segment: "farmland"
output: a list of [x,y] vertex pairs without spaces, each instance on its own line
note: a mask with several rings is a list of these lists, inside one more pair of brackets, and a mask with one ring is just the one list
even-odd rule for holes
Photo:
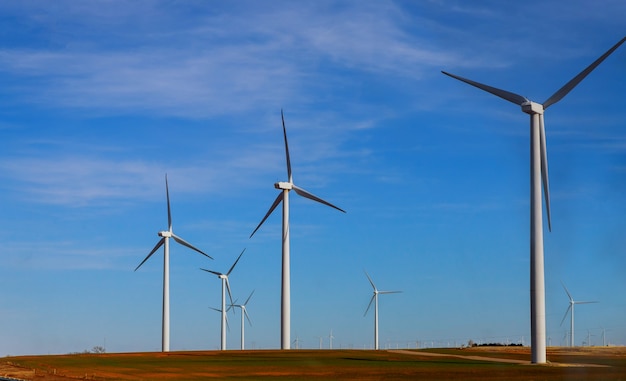
[[530,357],[529,348],[488,348],[371,351],[363,350],[302,350],[288,351],[266,350],[244,351],[206,351],[154,353],[85,354],[7,357],[0,360],[0,375],[29,380],[55,381],[75,379],[106,380],[183,380],[228,379],[264,380],[273,379],[334,379],[385,380],[416,378],[422,379],[509,380],[586,380],[590,379],[617,380],[626,380],[626,348],[548,348],[548,365],[532,365],[528,363]]

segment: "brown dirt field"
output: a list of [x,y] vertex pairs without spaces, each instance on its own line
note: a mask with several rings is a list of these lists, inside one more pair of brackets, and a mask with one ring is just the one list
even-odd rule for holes
[[135,353],[76,355],[23,356],[0,359],[0,377],[7,376],[25,380],[60,381],[77,380],[198,380],[235,378],[249,380],[289,379],[368,380],[395,380],[405,379],[450,380],[454,379],[479,380],[626,380],[626,348],[619,347],[593,348],[548,348],[549,365],[529,365],[530,349],[517,347],[478,347],[469,349],[445,349],[378,351],[358,350],[226,351],[151,353]]

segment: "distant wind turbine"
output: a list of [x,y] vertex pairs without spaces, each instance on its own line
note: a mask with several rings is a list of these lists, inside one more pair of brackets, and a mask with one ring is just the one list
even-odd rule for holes
[[375,303],[374,320],[374,340],[375,350],[379,350],[379,339],[378,318],[379,314],[378,313],[378,296],[381,294],[385,294],[400,293],[403,291],[379,291],[372,280],[366,271],[365,274],[373,288],[373,294],[371,298],[367,308],[364,314],[364,317],[369,310],[373,302]]
[[211,259],[214,259],[173,233],[168,184],[167,175],[165,176],[166,188],[166,193],[168,217],[168,230],[158,232],[158,236],[162,237],[143,261],[133,270],[136,271],[162,246],[164,246],[163,284],[163,296],[162,319],[162,351],[167,353],[170,349],[170,313],[169,290],[169,238],[173,238],[176,242],[193,250]]
[[221,350],[226,350],[226,290],[230,298],[231,304],[233,303],[232,299],[232,295],[228,278],[231,273],[246,249],[243,250],[239,256],[231,267],[226,274],[218,272],[211,270],[201,268],[201,270],[217,275],[221,279],[222,287],[221,310],[222,315],[221,324]]
[[568,296],[569,300],[569,305],[562,320],[560,324],[562,325],[568,313],[571,313],[570,332],[570,347],[574,347],[574,306],[577,304],[584,304],[597,303],[597,301],[575,301],[572,297],[570,293],[563,282],[561,282]]
[[289,152],[283,112],[281,109],[281,115],[285,147],[288,181],[275,183],[273,186],[281,191],[261,221],[250,235],[250,239],[261,226],[278,205],[279,203],[283,202],[282,239],[282,272],[281,303],[281,349],[290,349],[291,340],[290,339],[290,255],[289,202],[289,191],[294,190],[298,195],[326,205],[345,213],[344,210],[324,200],[297,186],[293,183]]
[[225,324],[228,331],[230,331],[229,323],[228,320],[227,315],[221,313],[225,310],[212,307],[209,307],[210,309],[220,313],[220,316],[224,318],[225,316]]
[[329,349],[333,349],[332,345],[334,337],[332,333],[332,329],[330,330],[329,339]]
[[588,330],[587,341],[587,346],[590,347],[592,346],[591,340],[591,336],[594,336],[592,335],[591,335],[590,330]]
[[541,188],[542,182],[546,206],[548,227],[551,231],[550,205],[548,171],[545,130],[543,113],[548,107],[558,102],[575,87],[593,70],[625,41],[626,37],[624,37],[604,54],[558,90],[542,104],[536,103],[523,96],[483,84],[442,71],[446,75],[476,87],[520,106],[523,112],[530,115],[531,143],[531,158],[530,162],[531,170],[530,245],[531,267],[530,271],[531,317],[531,363],[546,363],[545,292],[544,263]]
[[248,315],[246,307],[251,298],[254,293],[254,291],[252,291],[252,292],[243,304],[231,304],[230,308],[231,307],[237,307],[241,309],[241,350],[244,350],[245,344],[245,327],[244,316],[248,321],[251,326],[252,324],[249,315]]
[[608,331],[604,328],[600,328],[602,329],[602,340],[603,346],[607,346],[606,335],[606,331]]
[[301,340],[300,340],[298,335],[296,335],[296,337],[294,341],[293,342],[295,346],[295,349],[300,349],[300,346]]

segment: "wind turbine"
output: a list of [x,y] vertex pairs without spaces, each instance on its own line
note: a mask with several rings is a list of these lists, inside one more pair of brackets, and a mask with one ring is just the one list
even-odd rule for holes
[[332,350],[333,348],[332,344],[334,337],[332,333],[332,329],[330,330],[329,339],[329,349]]
[[530,172],[531,176],[530,213],[530,258],[531,330],[531,363],[546,363],[545,297],[543,235],[541,193],[542,182],[546,206],[548,227],[551,231],[550,205],[548,171],[545,131],[543,114],[548,107],[558,102],[576,86],[593,70],[626,40],[625,36],[604,54],[558,90],[542,104],[536,103],[523,96],[483,84],[442,71],[446,75],[476,87],[520,106],[523,112],[530,115],[531,147]]
[[169,239],[172,238],[178,243],[191,249],[211,259],[214,259],[190,244],[183,239],[173,233],[172,227],[172,223],[167,174],[165,175],[166,188],[166,193],[168,217],[168,230],[157,232],[161,238],[143,261],[133,270],[136,271],[162,246],[164,247],[163,283],[163,296],[162,319],[162,351],[167,353],[170,349],[170,314],[169,291]]
[[244,316],[248,321],[250,325],[252,325],[251,321],[247,312],[247,311],[246,307],[251,298],[254,293],[254,289],[252,292],[243,304],[233,304],[228,308],[233,307],[239,307],[241,310],[241,350],[244,350],[245,334],[244,320]]
[[201,270],[217,275],[221,279],[222,287],[222,297],[221,312],[222,316],[221,323],[221,350],[226,350],[226,323],[227,325],[226,316],[226,292],[227,290],[232,304],[232,295],[230,287],[228,278],[231,273],[246,249],[244,249],[226,274],[221,273],[211,270],[201,268]]
[[283,111],[281,109],[281,115],[285,147],[288,181],[275,183],[273,186],[281,191],[261,221],[257,226],[250,236],[250,239],[261,226],[278,205],[279,203],[283,202],[282,237],[282,275],[281,298],[281,349],[290,349],[291,340],[290,339],[290,240],[289,236],[290,232],[289,225],[289,191],[294,190],[298,195],[326,205],[345,213],[344,210],[324,200],[297,186],[293,183],[287,137]]
[[593,335],[590,334],[590,330],[588,330],[587,341],[587,346],[590,347],[592,346],[591,340],[591,336]]
[[379,341],[378,318],[378,296],[381,294],[385,294],[400,293],[403,291],[379,291],[372,280],[366,271],[365,274],[373,288],[374,291],[364,315],[365,316],[369,310],[373,302],[375,302],[374,329],[374,336],[375,350],[379,350]]
[[301,340],[300,340],[298,335],[296,335],[296,339],[293,342],[295,346],[295,349],[300,349],[300,346]]
[[577,304],[584,304],[597,303],[597,301],[575,301],[572,297],[570,293],[563,282],[561,282],[568,296],[569,300],[569,305],[561,322],[561,326],[567,315],[571,310],[570,333],[570,347],[574,347],[574,306]]
[[602,343],[603,343],[602,345],[606,347],[607,345],[606,336],[605,332],[608,331],[604,328],[600,328],[602,329]]

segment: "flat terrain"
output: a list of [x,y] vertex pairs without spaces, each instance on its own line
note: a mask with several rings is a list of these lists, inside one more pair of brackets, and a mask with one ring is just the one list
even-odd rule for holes
[[466,349],[391,350],[381,351],[357,350],[304,350],[282,351],[265,350],[245,351],[207,351],[156,353],[87,354],[7,357],[0,359],[0,377],[7,376],[27,380],[58,381],[76,379],[99,380],[190,380],[223,379],[262,380],[274,379],[289,380],[325,379],[330,380],[394,380],[398,379],[449,380],[626,380],[626,348],[618,347],[575,348],[548,348],[548,365],[530,365],[530,348],[482,347]]

